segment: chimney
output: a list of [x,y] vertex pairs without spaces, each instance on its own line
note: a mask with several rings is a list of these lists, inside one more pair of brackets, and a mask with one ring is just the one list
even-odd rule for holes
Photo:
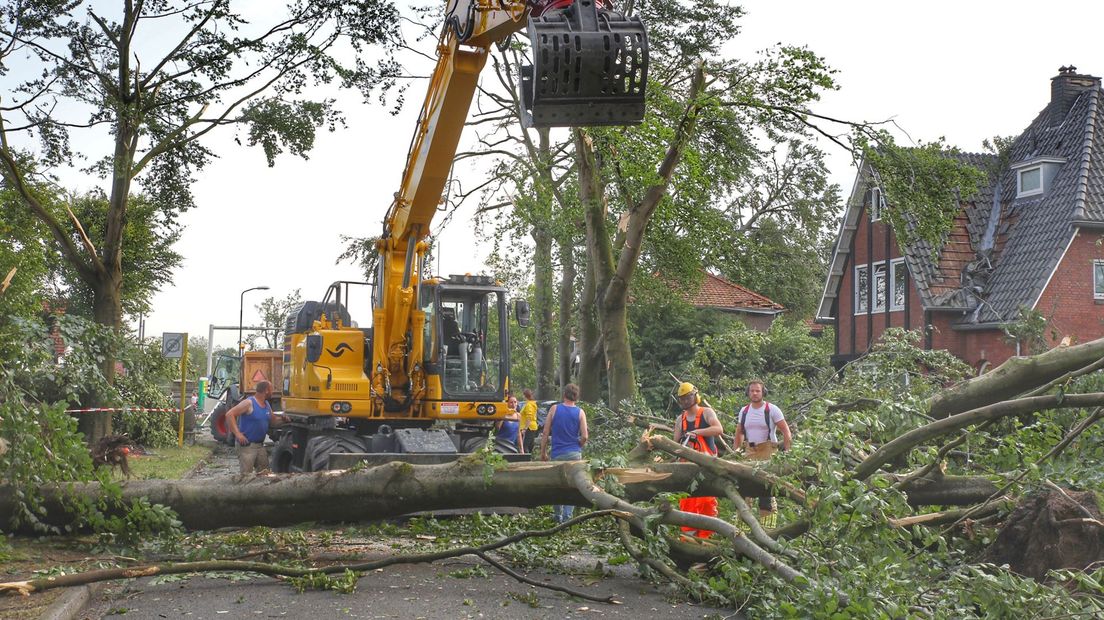
[[1058,75],[1052,78],[1051,93],[1051,100],[1049,105],[1048,126],[1055,127],[1062,123],[1079,95],[1083,92],[1095,88],[1100,88],[1100,79],[1094,76],[1077,74],[1075,66],[1060,66]]

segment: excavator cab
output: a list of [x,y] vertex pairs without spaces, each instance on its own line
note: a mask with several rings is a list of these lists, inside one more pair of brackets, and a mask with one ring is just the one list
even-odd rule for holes
[[609,0],[551,0],[530,13],[528,27],[534,65],[521,68],[521,117],[525,127],[548,127],[626,125],[638,124],[644,117],[649,50],[646,26],[636,17],[628,17],[609,8]]
[[507,314],[504,288],[492,284],[488,276],[453,276],[439,284],[434,301],[426,300],[428,305],[432,304],[439,318],[437,362],[444,398],[459,401],[499,401],[505,398],[505,381],[508,370],[508,331],[506,327]]

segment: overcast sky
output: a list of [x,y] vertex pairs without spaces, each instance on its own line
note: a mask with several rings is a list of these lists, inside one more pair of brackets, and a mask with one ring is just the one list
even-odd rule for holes
[[[826,94],[816,111],[853,120],[895,119],[915,140],[928,141],[941,136],[964,150],[980,151],[983,138],[1018,134],[1048,102],[1050,79],[1061,65],[1075,64],[1082,73],[1104,75],[1104,50],[1095,36],[1104,13],[1101,2],[787,2],[756,0],[742,3],[747,10],[742,34],[724,49],[746,57],[777,43],[805,45],[822,56],[838,71],[839,90]],[[354,266],[333,264],[340,251],[339,235],[375,236],[398,184],[416,112],[426,88],[421,81],[410,88],[405,111],[395,118],[379,106],[346,102],[348,129],[320,136],[308,162],[285,156],[270,170],[259,151],[236,146],[228,133],[209,143],[221,158],[201,175],[195,189],[198,208],[182,217],[186,227],[177,249],[185,258],[172,286],[157,295],[145,328],[148,337],[172,330],[206,336],[208,324],[237,325],[241,290],[262,284],[272,288],[245,295],[245,324],[257,318],[253,306],[267,295],[282,296],[299,287],[305,299],[319,298],[332,280],[361,278]],[[455,217],[443,236],[442,273],[480,272],[486,248],[472,248],[473,234],[468,214]],[[828,144],[833,179],[847,196],[854,173],[849,157]],[[216,335],[215,344],[233,346],[237,334]],[[466,164],[454,172],[460,178],[473,173]]]

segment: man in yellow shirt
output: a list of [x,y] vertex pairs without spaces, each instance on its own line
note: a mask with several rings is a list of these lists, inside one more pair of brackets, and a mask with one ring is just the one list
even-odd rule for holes
[[538,426],[537,419],[537,404],[535,400],[531,389],[527,388],[523,390],[523,395],[526,400],[520,411],[520,423],[521,427],[524,431],[524,453],[532,453],[533,444],[537,435]]

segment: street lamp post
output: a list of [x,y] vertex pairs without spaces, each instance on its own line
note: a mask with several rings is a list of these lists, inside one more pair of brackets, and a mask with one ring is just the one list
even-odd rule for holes
[[243,339],[243,326],[244,304],[244,297],[245,293],[256,290],[267,290],[270,288],[266,286],[259,286],[243,290],[240,297],[239,316],[239,360],[243,357],[245,345]]

